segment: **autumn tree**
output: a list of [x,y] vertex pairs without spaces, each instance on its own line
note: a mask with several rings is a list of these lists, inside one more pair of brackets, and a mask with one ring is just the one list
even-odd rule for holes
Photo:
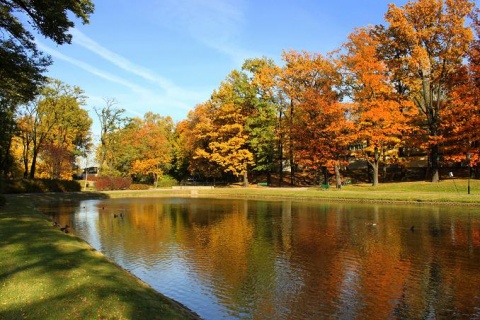
[[276,161],[278,143],[277,130],[277,117],[279,105],[276,97],[270,89],[263,87],[259,80],[264,69],[274,67],[275,64],[272,59],[262,58],[260,59],[247,59],[242,66],[242,72],[246,73],[248,82],[246,84],[251,90],[249,101],[251,112],[246,120],[245,129],[249,136],[248,141],[254,160],[253,170],[267,175],[267,183],[271,185],[271,174],[277,166]]
[[143,119],[137,118],[130,119],[124,128],[114,133],[118,137],[114,139],[122,142],[115,147],[115,152],[116,164],[115,169],[124,176],[131,176],[135,177],[137,181],[153,182],[156,186],[160,178],[170,169],[172,157],[173,135],[174,126],[173,121],[170,117],[164,117],[153,113],[149,112],[145,114]]
[[175,152],[177,159],[183,162],[177,162],[177,166],[182,165],[187,168],[183,178],[191,175],[215,180],[224,174],[223,168],[218,164],[210,160],[209,157],[202,157],[197,155],[197,150],[208,150],[208,147],[213,138],[209,133],[213,129],[214,109],[211,104],[211,100],[198,104],[194,109],[189,112],[186,119],[178,123],[176,130],[177,136],[177,148]]
[[[346,120],[344,107],[340,102],[342,96],[340,91],[341,77],[337,67],[331,59],[318,54],[313,54],[306,52],[289,51],[282,54],[285,64],[280,73],[279,86],[288,100],[288,109],[285,114],[288,129],[285,133],[288,137],[288,151],[292,172],[298,164],[305,171],[311,173],[311,177],[321,177],[323,170],[332,169],[336,176],[337,186],[341,185],[339,169],[345,160],[345,151],[347,150],[348,124]],[[324,171],[325,176],[329,174]]]
[[381,44],[380,48],[381,58],[386,64],[398,85],[399,92],[406,94],[415,104],[422,116],[421,120],[428,134],[428,138],[425,142],[429,157],[430,175],[433,183],[439,180],[439,168],[441,151],[439,143],[442,139],[442,132],[441,128],[443,120],[440,114],[447,103],[448,95],[451,90],[448,79],[461,66],[466,55],[472,38],[472,31],[466,24],[467,17],[472,11],[474,7],[474,2],[467,0],[419,0],[415,2],[410,1],[401,8],[391,3],[385,17],[388,27],[376,26],[376,33],[380,40]]
[[94,110],[98,117],[101,127],[100,140],[100,144],[97,149],[97,160],[100,166],[99,171],[99,175],[116,175],[112,170],[115,160],[114,149],[120,141],[115,140],[115,133],[122,128],[127,120],[123,115],[126,109],[120,109],[115,107],[118,103],[114,98],[104,98],[105,105],[102,109],[94,107]]
[[[293,145],[290,135],[291,132],[287,115],[288,111],[292,105],[289,98],[287,90],[284,90],[285,84],[282,77],[284,70],[273,62],[269,62],[256,70],[255,75],[252,81],[261,95],[263,100],[267,102],[270,106],[269,111],[271,119],[269,120],[272,125],[274,120],[274,141],[272,141],[272,148],[275,144],[273,160],[277,163],[271,166],[276,167],[278,175],[279,187],[283,184],[286,159],[288,159],[289,163],[293,163],[293,148],[288,147]],[[290,177],[290,183],[294,184],[294,172]],[[274,117],[270,114],[273,110],[275,113]]]
[[195,158],[202,159],[220,166],[225,173],[230,173],[236,177],[243,177],[244,186],[248,186],[248,172],[249,168],[253,163],[253,155],[248,146],[248,135],[245,129],[246,120],[252,109],[251,102],[252,97],[255,93],[249,85],[245,74],[235,70],[231,72],[225,81],[221,84],[219,89],[214,91],[210,100],[205,104],[207,113],[209,118],[208,122],[202,123],[199,127],[201,134],[199,138],[209,143],[208,144],[197,148],[195,152]]
[[0,139],[0,173],[8,174],[13,159],[10,150],[15,129],[14,117],[18,107],[32,101],[39,92],[47,78],[43,75],[52,60],[37,49],[34,36],[27,28],[31,27],[43,36],[52,40],[59,45],[71,42],[72,36],[68,33],[68,29],[75,26],[72,17],[76,17],[84,24],[89,22],[89,16],[93,13],[94,7],[90,0],[58,1],[47,0],[43,1],[0,0],[0,7]]
[[373,170],[373,186],[379,185],[379,164],[388,160],[393,161],[395,150],[402,146],[403,139],[412,133],[412,117],[416,114],[416,110],[412,102],[407,99],[396,91],[385,63],[378,59],[377,50],[379,43],[371,34],[371,29],[367,28],[358,29],[349,36],[349,41],[344,44],[344,53],[340,56],[340,61],[344,74],[344,85],[351,102],[349,103],[349,116],[354,129],[350,131],[350,139],[352,146],[359,146],[355,152],[358,157],[366,160]]
[[193,144],[194,144],[193,140],[194,138],[190,129],[190,123],[187,118],[179,122],[175,125],[173,142],[172,149],[172,167],[170,171],[172,175],[179,181],[184,181],[190,175],[189,166],[193,158]]
[[478,166],[480,162],[480,96],[480,20],[477,14],[472,17],[476,37],[470,46],[468,54],[468,63],[462,66],[452,75],[450,79],[453,89],[449,95],[449,103],[443,111],[442,116],[445,120],[442,124],[442,128],[445,132],[444,137],[444,143],[446,151],[445,157],[447,161],[460,162],[467,164],[470,168]]
[[80,88],[67,85],[57,80],[51,80],[48,86],[44,87],[41,94],[31,103],[22,107],[17,114],[19,140],[23,150],[22,160],[24,167],[24,177],[35,178],[39,160],[44,163],[44,168],[49,168],[46,176],[50,178],[65,178],[70,176],[75,157],[78,153],[78,149],[88,142],[89,131],[92,122],[86,111],[81,108],[85,101],[84,93]]
[[281,127],[280,131],[282,136],[282,148],[287,154],[288,164],[290,168],[290,184],[295,185],[296,157],[296,150],[295,123],[296,109],[297,103],[300,99],[299,94],[301,94],[302,79],[302,74],[296,74],[302,70],[296,66],[299,59],[302,55],[295,51],[287,52],[282,52],[282,59],[285,63],[285,65],[274,73],[277,77],[276,83],[279,89],[282,93],[283,101],[281,113],[282,118],[280,120]]

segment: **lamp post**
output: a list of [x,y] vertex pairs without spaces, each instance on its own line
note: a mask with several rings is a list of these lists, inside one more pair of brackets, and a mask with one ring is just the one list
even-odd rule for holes
[[469,169],[468,172],[468,178],[467,193],[470,194],[470,186],[471,170],[471,154],[469,153],[467,153],[466,157],[466,161]]

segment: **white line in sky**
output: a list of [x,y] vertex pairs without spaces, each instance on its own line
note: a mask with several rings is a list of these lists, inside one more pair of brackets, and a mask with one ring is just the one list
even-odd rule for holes
[[[60,52],[45,45],[37,40],[36,44],[39,49],[44,52],[56,58],[63,60],[76,66],[86,71],[99,77],[126,87],[142,96],[149,96],[156,95],[151,92],[138,85],[107,72],[101,70],[89,64],[74,58],[67,56]],[[182,102],[177,100],[173,103],[184,110],[189,110],[191,107]],[[140,116],[144,116],[137,111],[131,109],[125,108],[130,112],[134,114]]]
[[109,62],[126,71],[141,77],[146,80],[156,83],[170,96],[175,96],[185,94],[187,93],[182,89],[173,84],[171,81],[153,73],[141,66],[133,63],[127,59],[108,49],[93,40],[77,29],[72,28],[68,31],[73,35],[75,45],[79,45],[96,54]]

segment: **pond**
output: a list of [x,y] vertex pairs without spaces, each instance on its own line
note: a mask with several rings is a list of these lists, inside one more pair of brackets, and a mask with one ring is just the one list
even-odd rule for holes
[[321,318],[356,319],[370,318],[383,319],[392,318],[425,319],[480,318],[480,208],[468,207],[362,204],[306,201],[274,201],[179,198],[137,199],[82,200],[78,205],[53,205],[41,209],[63,225],[70,224],[73,233],[87,241],[95,248],[163,294],[184,304],[205,319],[317,319]]

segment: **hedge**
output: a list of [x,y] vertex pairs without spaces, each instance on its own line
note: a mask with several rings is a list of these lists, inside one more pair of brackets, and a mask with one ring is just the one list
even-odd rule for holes
[[46,179],[24,179],[20,180],[4,180],[4,193],[34,193],[57,192],[77,192],[81,191],[81,186],[78,181],[70,180]]
[[97,191],[119,190],[128,190],[132,182],[131,178],[121,177],[96,177],[95,187]]

